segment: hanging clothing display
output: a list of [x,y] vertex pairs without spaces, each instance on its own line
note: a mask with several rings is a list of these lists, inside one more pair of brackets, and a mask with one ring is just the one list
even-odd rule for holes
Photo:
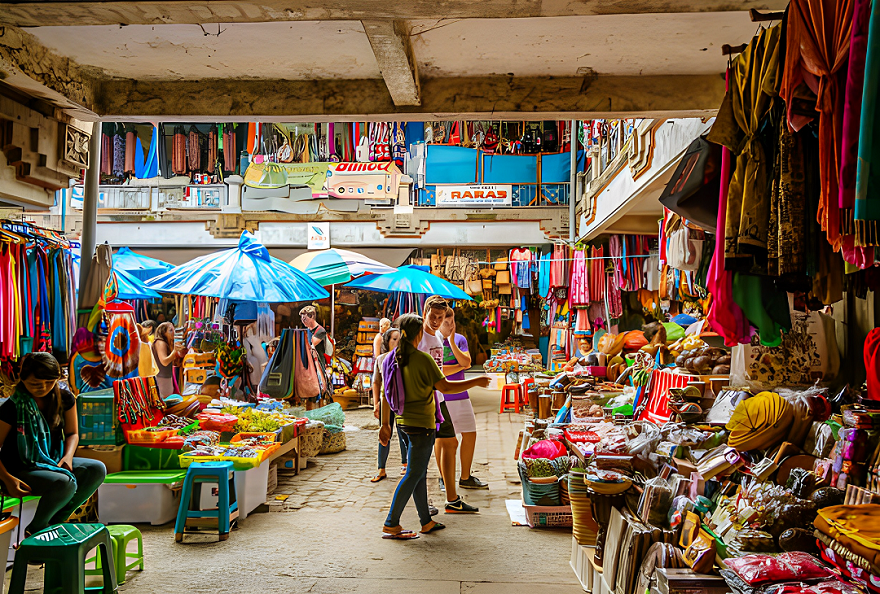
[[715,124],[706,139],[729,148],[736,157],[735,165],[727,196],[726,226],[724,230],[725,257],[728,269],[739,257],[748,263],[734,265],[748,268],[755,250],[766,251],[770,208],[769,170],[761,137],[761,124],[772,104],[773,97],[777,94],[779,70],[779,47],[782,28],[780,24],[760,32],[734,62],[730,75],[728,91],[721,106]]
[[574,252],[574,257],[571,269],[571,275],[569,295],[569,302],[572,307],[577,306],[588,306],[590,302],[589,281],[586,256],[584,250],[576,250]]
[[792,0],[787,15],[785,61],[781,84],[780,95],[787,105],[789,123],[793,131],[798,130],[811,118],[794,113],[799,85],[805,84],[816,96],[816,108],[819,113],[819,165],[821,192],[817,219],[829,242],[837,252],[840,244],[842,213],[845,219],[849,214],[840,212],[838,180],[842,142],[846,69],[852,30],[854,0]]
[[510,251],[509,255],[511,276],[512,283],[516,286],[522,289],[531,289],[532,283],[532,252],[527,248],[518,248]]
[[30,224],[2,222],[0,226],[0,317],[0,359],[15,360],[32,351],[51,351],[61,363],[67,362],[76,321],[75,286],[73,261],[68,242],[53,232],[42,230]]

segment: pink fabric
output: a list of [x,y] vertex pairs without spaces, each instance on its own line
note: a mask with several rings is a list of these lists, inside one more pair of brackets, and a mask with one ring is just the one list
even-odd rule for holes
[[[715,250],[707,275],[707,290],[713,297],[712,304],[707,317],[712,329],[724,338],[726,346],[733,346],[750,342],[751,332],[750,326],[742,310],[733,298],[733,274],[724,268],[724,241],[720,239],[716,241]],[[729,185],[732,173],[731,168],[732,154],[727,148],[722,147],[721,177],[719,203],[716,229],[721,230],[725,229],[726,221],[726,207]]]
[[589,305],[590,301],[589,280],[586,256],[584,250],[574,250],[574,260],[571,270],[570,293],[570,306]]
[[554,459],[567,455],[566,447],[560,442],[555,440],[543,440],[536,443],[529,448],[522,454],[522,458],[529,459],[540,459],[538,458]]
[[692,376],[674,374],[670,371],[654,370],[652,374],[647,404],[639,418],[641,420],[647,420],[660,425],[669,421],[671,414],[668,408],[668,393],[670,388],[683,388],[687,386]]

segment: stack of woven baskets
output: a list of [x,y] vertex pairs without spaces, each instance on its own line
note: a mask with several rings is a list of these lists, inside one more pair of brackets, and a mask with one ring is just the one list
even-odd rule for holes
[[572,468],[567,475],[567,492],[572,510],[573,522],[573,535],[579,545],[592,546],[596,544],[599,526],[593,517],[592,508],[587,485],[584,481],[585,473],[583,468]]

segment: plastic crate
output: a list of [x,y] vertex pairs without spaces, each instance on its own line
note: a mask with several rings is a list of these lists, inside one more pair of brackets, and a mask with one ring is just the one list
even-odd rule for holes
[[531,506],[523,503],[522,506],[526,512],[527,520],[530,527],[535,528],[569,528],[573,526],[573,518],[571,506]]
[[116,409],[113,388],[79,394],[76,399],[77,409],[79,441],[79,445],[122,445],[125,441],[120,426]]

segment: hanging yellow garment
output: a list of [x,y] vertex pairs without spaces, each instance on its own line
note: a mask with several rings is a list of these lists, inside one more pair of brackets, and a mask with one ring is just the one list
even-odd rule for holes
[[728,91],[716,117],[716,121],[707,139],[730,149],[736,157],[736,165],[729,187],[725,235],[725,258],[750,257],[748,248],[767,249],[771,188],[768,182],[773,164],[766,157],[759,135],[760,125],[772,105],[773,98],[777,96],[781,74],[779,55],[781,24],[759,32],[733,63]]

